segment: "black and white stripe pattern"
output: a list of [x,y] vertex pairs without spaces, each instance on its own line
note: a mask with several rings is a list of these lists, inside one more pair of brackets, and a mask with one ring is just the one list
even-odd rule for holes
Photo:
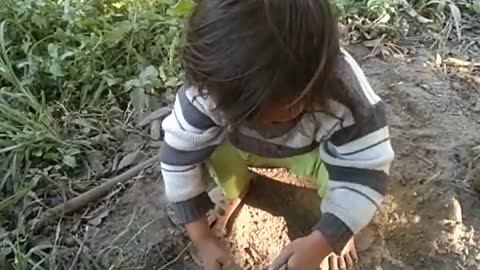
[[[320,145],[320,155],[326,166],[330,177],[327,187],[328,191],[322,202],[322,213],[329,213],[323,218],[330,220],[320,222],[315,228],[321,231],[330,231],[323,224],[336,224],[341,227],[345,224],[349,229],[352,236],[368,224],[381,203],[386,192],[387,181],[390,165],[394,158],[394,153],[390,143],[390,138],[386,118],[385,106],[371,88],[361,70],[349,55],[345,53],[344,61],[349,65],[356,78],[352,83],[351,91],[357,91],[354,96],[359,97],[359,103],[363,103],[369,113],[357,117],[353,123],[338,130],[325,142]],[[331,237],[335,237],[339,239],[328,239],[339,253],[349,239],[344,234],[336,235],[330,233]]]
[[380,99],[373,91],[365,76],[358,65],[347,52],[343,51],[343,56],[339,61],[339,69],[337,73],[356,100],[356,106],[362,109],[360,114],[354,113],[345,105],[332,101],[331,107],[333,115],[320,112],[301,118],[296,126],[282,135],[263,137],[260,132],[243,127],[231,133],[222,114],[215,109],[215,104],[207,97],[201,95],[196,89],[186,86],[179,91],[172,114],[165,119],[162,125],[165,132],[165,140],[161,150],[161,169],[166,188],[167,197],[173,202],[182,222],[189,222],[204,214],[210,205],[205,193],[207,186],[206,171],[203,164],[219,144],[230,138],[239,149],[269,157],[286,157],[303,153],[319,146],[319,153],[326,166],[330,177],[326,195],[322,202],[322,218],[315,228],[323,233],[336,252],[340,252],[348,240],[368,223],[381,203],[386,192],[388,174],[394,155],[390,142],[390,134],[387,126],[385,106]]
[[[166,189],[166,193],[169,200],[175,203],[187,201],[203,193],[207,189],[208,181],[202,164],[212,153],[218,144],[224,141],[225,133],[224,129],[215,123],[205,110],[208,106],[208,101],[200,102],[203,98],[200,96],[194,104],[193,99],[195,93],[194,89],[183,88],[178,92],[172,113],[163,121],[162,126],[165,132],[164,142],[160,150],[160,165]],[[214,107],[211,103],[209,107]]]

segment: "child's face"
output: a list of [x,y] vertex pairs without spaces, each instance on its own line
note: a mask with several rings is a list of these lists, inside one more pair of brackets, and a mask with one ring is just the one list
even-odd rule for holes
[[294,104],[290,104],[292,99],[285,99],[271,102],[261,108],[260,110],[252,120],[250,124],[257,128],[288,122],[294,120],[304,112],[306,107],[306,103],[303,99],[299,101]]

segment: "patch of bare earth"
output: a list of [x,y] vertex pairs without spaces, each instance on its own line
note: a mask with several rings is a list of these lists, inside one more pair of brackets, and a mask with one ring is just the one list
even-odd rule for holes
[[[479,164],[480,146],[480,110],[476,110],[475,103],[480,97],[480,86],[463,81],[452,81],[445,75],[441,75],[428,64],[430,57],[425,51],[420,50],[403,60],[370,58],[359,61],[372,85],[388,104],[392,139],[397,157],[392,169],[390,184],[390,194],[370,226],[357,237],[357,245],[361,252],[360,269],[392,270],[401,269],[480,269],[480,195],[473,187],[475,171]],[[319,217],[319,200],[315,191],[291,179],[290,175],[282,170],[260,170],[261,175],[254,182],[242,208],[234,216],[226,239],[236,261],[245,269],[264,269],[268,264],[291,240],[308,233]],[[100,250],[108,249],[110,254],[102,253],[106,265],[122,258],[131,260],[132,269],[200,269],[193,261],[187,249],[188,241],[180,228],[171,221],[166,213],[167,206],[160,184],[147,180],[137,182],[119,201],[97,234],[95,246]],[[358,60],[369,53],[365,49],[350,47]],[[116,250],[111,246],[122,246]]]

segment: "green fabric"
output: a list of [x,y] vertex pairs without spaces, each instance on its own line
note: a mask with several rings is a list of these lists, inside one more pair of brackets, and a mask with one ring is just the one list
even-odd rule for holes
[[265,167],[284,168],[289,170],[299,178],[312,182],[315,186],[320,197],[324,197],[326,190],[326,185],[328,178],[328,174],[323,162],[319,159],[318,149],[308,153],[287,158],[266,158],[242,151],[238,149],[229,143],[224,143],[216,149],[207,162],[207,167],[211,176],[222,189],[227,199],[232,199],[238,197],[248,186],[252,176],[249,167]]

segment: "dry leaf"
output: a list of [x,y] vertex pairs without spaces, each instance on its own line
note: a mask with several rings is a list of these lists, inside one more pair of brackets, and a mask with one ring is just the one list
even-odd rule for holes
[[91,225],[95,226],[99,226],[102,222],[104,218],[105,218],[109,215],[110,211],[106,208],[104,210],[94,217],[88,220],[88,223]]
[[161,136],[161,121],[157,119],[158,120],[154,120],[151,124],[150,130],[150,134],[151,138],[155,140],[159,140]]
[[449,207],[449,215],[448,219],[453,221],[457,223],[462,223],[463,219],[462,214],[462,208],[459,202],[456,198],[451,198],[450,204]]
[[461,67],[480,67],[480,63],[476,63],[456,58],[450,57],[444,60],[444,62],[448,65],[456,66]]
[[126,155],[120,162],[118,166],[119,171],[120,170],[127,167],[135,165],[142,161],[145,157],[145,156],[141,150],[138,150],[134,152]]
[[475,0],[473,4],[472,3],[473,10],[479,14],[480,14],[480,0]]
[[437,67],[440,67],[442,63],[442,56],[441,58],[440,54],[437,53],[436,56],[435,63]]
[[454,3],[450,3],[449,6],[454,21],[455,29],[456,27],[458,41],[461,41],[462,37],[461,27],[461,23],[462,19],[460,10],[459,9]]
[[364,41],[363,44],[365,46],[369,48],[374,48],[378,46],[383,41],[384,37],[383,36],[381,37],[376,39]]
[[146,126],[150,124],[155,120],[161,119],[170,114],[171,110],[172,110],[170,107],[166,106],[167,107],[163,107],[156,110],[146,116],[136,124],[136,127],[142,127]]

